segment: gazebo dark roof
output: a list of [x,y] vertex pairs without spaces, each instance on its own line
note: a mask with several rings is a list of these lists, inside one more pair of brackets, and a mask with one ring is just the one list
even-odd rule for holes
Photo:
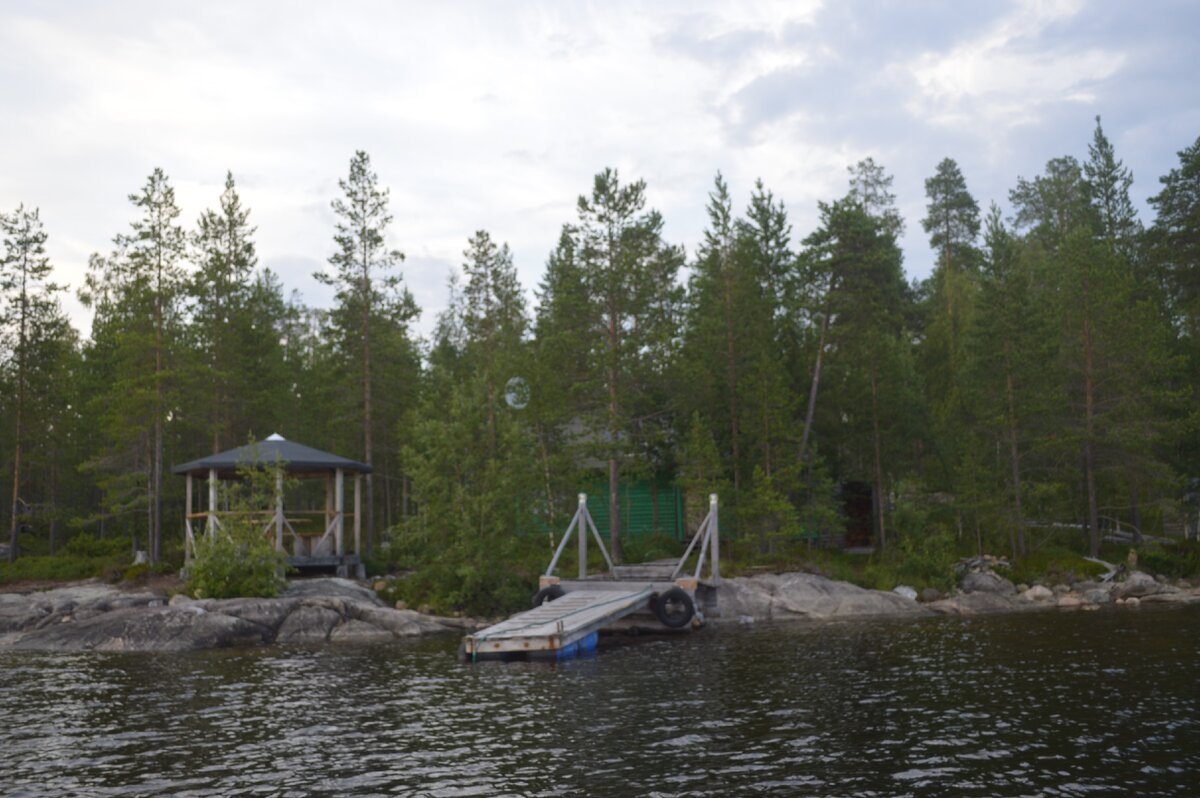
[[225,475],[233,473],[239,468],[258,463],[266,465],[278,460],[285,463],[285,470],[290,473],[297,473],[341,470],[354,473],[372,473],[372,466],[287,440],[276,434],[264,440],[172,467],[172,472],[176,474],[207,474],[212,468]]

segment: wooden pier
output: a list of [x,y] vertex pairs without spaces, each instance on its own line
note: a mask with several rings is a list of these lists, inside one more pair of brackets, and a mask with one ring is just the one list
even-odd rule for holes
[[[704,625],[704,613],[716,611],[716,587],[719,583],[719,537],[716,495],[710,496],[710,510],[681,559],[631,565],[614,566],[587,509],[585,495],[580,493],[578,510],[559,544],[545,574],[540,577],[533,608],[464,638],[460,653],[466,660],[524,657],[568,658],[593,651],[600,631],[629,623],[656,631],[685,631]],[[577,535],[579,578],[565,580],[553,574],[572,534]],[[599,547],[609,568],[605,573],[592,575],[587,574],[588,532]],[[684,573],[694,551],[696,555],[694,571]],[[700,579],[707,558],[710,570],[707,580]]]

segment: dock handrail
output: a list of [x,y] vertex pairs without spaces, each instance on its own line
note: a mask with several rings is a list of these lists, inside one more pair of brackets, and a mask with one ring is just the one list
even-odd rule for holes
[[587,531],[590,530],[611,572],[615,566],[593,521],[587,508],[587,495],[581,492],[578,496],[578,508],[560,542],[546,571],[544,576],[552,576],[561,555],[572,533],[577,532],[579,578],[584,579],[587,574]]
[[683,555],[671,575],[671,579],[675,579],[683,571],[692,552],[699,541],[700,547],[693,578],[699,582],[707,553],[711,559],[710,572],[710,580],[714,585],[720,582],[719,561],[719,539],[718,498],[717,494],[710,494],[710,506],[709,513],[701,523]]
[[[692,578],[699,582],[707,558],[710,563],[710,580],[714,585],[720,582],[720,564],[718,494],[709,494],[710,505],[709,511],[669,577],[674,581],[684,570],[689,559],[699,543],[698,557]],[[580,493],[578,497],[578,508],[559,543],[545,572],[544,577],[552,577],[572,534],[577,534],[578,550],[578,579],[586,579],[588,558],[587,545],[587,535],[590,531],[611,573],[615,573],[615,566],[588,510],[586,494]]]

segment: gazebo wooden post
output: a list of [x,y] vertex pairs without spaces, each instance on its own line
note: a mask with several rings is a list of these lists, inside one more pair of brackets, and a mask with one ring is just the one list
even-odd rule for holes
[[339,557],[345,555],[344,526],[344,469],[338,468],[335,473],[335,532],[336,552]]
[[[324,525],[322,529],[322,539],[329,528],[334,516],[333,503],[334,502],[333,491],[334,481],[332,472],[325,476],[326,491],[325,504]],[[315,551],[310,551],[309,555],[315,555]]]
[[282,469],[277,467],[275,470],[275,513],[274,517],[275,527],[275,546],[277,550],[283,551],[284,547],[283,538],[284,514],[283,505],[283,476]]
[[355,554],[361,556],[361,489],[362,477],[361,473],[356,473],[354,479],[354,550]]
[[190,560],[194,555],[194,534],[191,521],[191,517],[193,504],[193,476],[189,471],[186,476],[185,513],[185,561]]
[[206,518],[206,531],[210,538],[215,537],[217,522],[216,514],[217,506],[217,494],[218,490],[217,473],[217,469],[209,469],[208,484],[208,512]]

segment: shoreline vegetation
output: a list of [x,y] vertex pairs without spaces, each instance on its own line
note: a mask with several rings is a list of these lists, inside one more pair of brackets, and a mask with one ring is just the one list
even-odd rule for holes
[[[156,168],[130,199],[131,224],[94,254],[76,296],[91,310],[90,331],[75,330],[65,313],[39,210],[20,206],[0,217],[0,468],[8,533],[0,581],[101,578],[134,583],[180,570],[189,482],[167,475],[168,466],[272,433],[363,462],[360,556],[389,607],[399,600],[442,616],[492,617],[521,609],[583,490],[614,561],[635,562],[679,556],[711,493],[719,495],[724,575],[769,583],[768,574],[809,574],[862,588],[948,595],[964,586],[954,564],[989,551],[1010,558],[996,576],[1032,588],[1100,582],[1096,559],[1175,580],[1200,577],[1200,191],[1200,139],[1185,149],[1149,201],[1156,218],[1142,221],[1130,196],[1133,180],[1096,117],[1093,136],[1031,178],[1017,177],[1004,209],[981,207],[952,157],[930,166],[921,226],[936,261],[927,279],[910,279],[899,243],[906,226],[886,168],[868,157],[849,167],[845,194],[818,203],[814,230],[794,230],[784,203],[759,179],[740,201],[718,172],[707,198],[705,231],[690,250],[673,241],[644,181],[601,169],[565,220],[530,301],[508,245],[482,228],[465,238],[461,268],[453,270],[448,303],[425,338],[414,332],[419,309],[402,273],[417,267],[394,246],[390,196],[365,151],[355,152],[331,202],[330,246],[317,278],[333,293],[330,308],[309,307],[258,261],[254,224],[230,172],[215,206],[187,225],[165,170]],[[246,517],[200,547],[188,589],[195,600],[270,595],[282,589],[284,556]],[[213,510],[260,512],[275,483],[256,494],[225,481],[209,496]],[[333,514],[314,484],[280,487],[296,514]]]
[[[440,617],[400,606],[388,608],[371,587],[346,579],[316,578],[291,582],[278,598],[194,599],[153,587],[117,586],[93,580],[29,592],[0,592],[0,651],[180,652],[240,646],[268,645],[385,644],[401,639],[433,634],[473,631],[489,624],[490,620],[461,617]],[[706,624],[747,626],[760,622],[842,621],[943,616],[968,616],[1041,611],[1075,611],[1133,609],[1144,605],[1165,606],[1200,605],[1200,587],[1167,584],[1143,572],[1131,572],[1120,582],[1059,583],[1053,589],[1040,584],[1021,590],[992,571],[972,572],[960,588],[948,595],[918,596],[915,592],[871,590],[809,573],[765,574],[725,579],[720,587],[719,616],[706,619]]]

